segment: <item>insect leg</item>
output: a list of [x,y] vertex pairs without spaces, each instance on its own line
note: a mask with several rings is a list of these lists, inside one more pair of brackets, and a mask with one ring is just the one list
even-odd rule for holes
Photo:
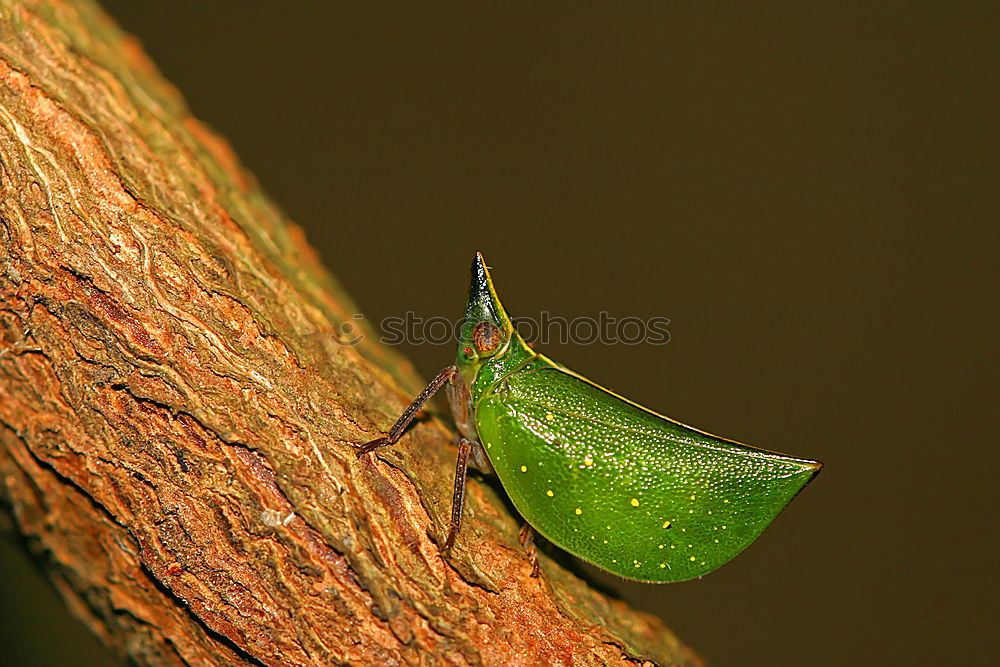
[[540,574],[540,566],[535,539],[536,531],[529,523],[525,522],[520,529],[519,540],[527,555],[532,567],[531,578],[537,578]]
[[473,442],[461,436],[458,442],[458,453],[454,483],[451,520],[450,519],[449,531],[444,546],[445,551],[450,550],[461,527],[469,455],[473,447]]
[[453,365],[443,369],[413,401],[404,411],[386,435],[366,443],[358,448],[357,454],[358,458],[378,448],[395,444],[400,438],[419,411],[441,387],[450,381],[458,372],[457,367]]

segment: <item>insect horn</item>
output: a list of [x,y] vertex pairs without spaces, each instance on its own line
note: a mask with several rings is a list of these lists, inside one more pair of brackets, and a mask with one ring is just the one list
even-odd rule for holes
[[466,322],[474,326],[478,322],[487,321],[497,326],[505,335],[509,336],[513,329],[511,322],[497,296],[484,258],[480,252],[476,252],[471,267],[471,282],[466,311]]

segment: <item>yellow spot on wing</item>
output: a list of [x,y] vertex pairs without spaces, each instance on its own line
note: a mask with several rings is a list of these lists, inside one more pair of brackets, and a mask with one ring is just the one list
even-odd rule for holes
[[631,505],[634,507],[638,507],[640,503],[638,499],[636,498],[632,498],[631,501]]

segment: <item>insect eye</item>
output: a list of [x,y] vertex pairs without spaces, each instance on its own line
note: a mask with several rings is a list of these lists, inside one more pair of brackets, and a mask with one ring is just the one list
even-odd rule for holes
[[473,342],[477,350],[481,354],[487,354],[496,350],[500,344],[501,340],[501,334],[499,329],[491,323],[483,321],[478,323],[475,327],[473,333]]

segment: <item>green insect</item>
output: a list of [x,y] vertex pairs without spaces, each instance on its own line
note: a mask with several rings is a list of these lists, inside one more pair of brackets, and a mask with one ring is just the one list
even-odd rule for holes
[[821,468],[821,463],[757,449],[699,431],[657,414],[599,386],[533,350],[520,337],[498,299],[483,257],[477,253],[472,266],[472,279],[456,364],[443,370],[408,407],[386,435],[359,447],[358,456],[397,442],[418,411],[440,388],[445,387],[460,436],[450,529],[443,549],[450,549],[461,525],[466,473],[471,455],[478,468],[495,471],[514,505],[526,520],[521,539],[533,561],[533,576],[539,573],[531,527],[562,549],[622,577],[649,582],[674,582],[699,577],[726,563],[748,546]]

